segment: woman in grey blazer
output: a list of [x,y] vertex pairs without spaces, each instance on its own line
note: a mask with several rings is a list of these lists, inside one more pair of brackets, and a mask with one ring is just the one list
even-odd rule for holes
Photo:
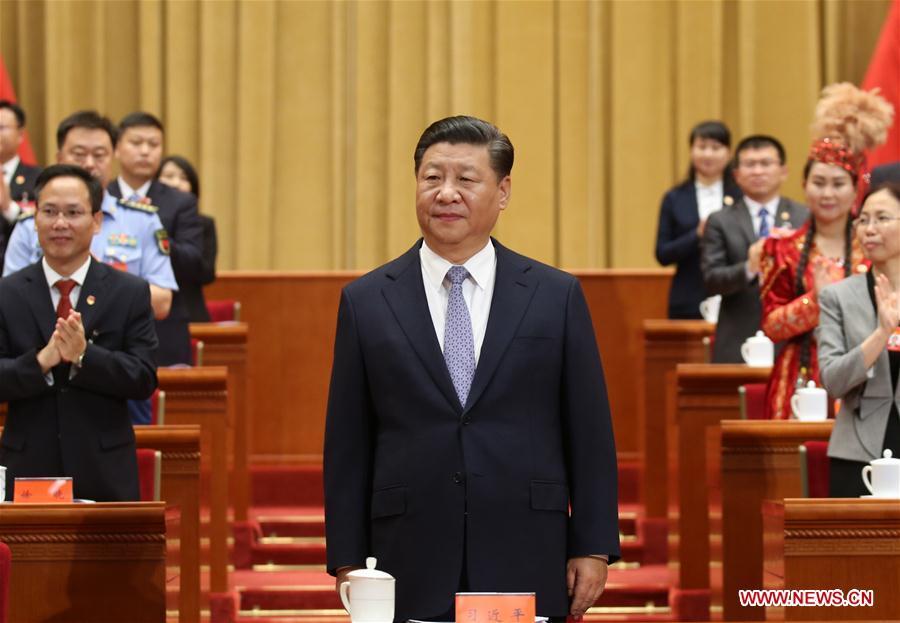
[[897,382],[900,371],[900,224],[900,185],[888,184],[868,194],[856,223],[856,234],[867,258],[872,262],[872,270],[865,274],[858,274],[823,289],[819,296],[820,324],[817,332],[821,380],[830,395],[841,398],[842,404],[834,425],[828,449],[830,460],[830,496],[835,497],[855,497],[869,493],[861,480],[861,468],[873,459],[881,457],[884,449],[889,448],[900,457],[900,387]]

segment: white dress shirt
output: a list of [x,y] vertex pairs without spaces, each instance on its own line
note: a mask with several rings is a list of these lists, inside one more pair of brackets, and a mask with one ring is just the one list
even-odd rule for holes
[[76,308],[84,281],[90,265],[91,258],[90,255],[82,265],[68,277],[61,276],[48,265],[46,257],[42,258],[42,266],[47,281],[54,311],[58,306],[62,294],[53,285],[58,281],[62,279],[72,279],[76,284],[70,292],[69,296],[72,309]]
[[724,194],[724,188],[723,181],[719,180],[711,185],[707,186],[698,181],[695,181],[695,190],[700,220],[705,220],[714,212],[721,210],[723,204]]
[[767,214],[767,220],[770,231],[773,229],[778,207],[781,198],[777,196],[765,204],[757,202],[745,196],[744,202],[752,219],[754,231],[758,237],[761,221],[759,214],[760,210],[765,207]]
[[121,193],[121,197],[126,200],[131,199],[135,194],[145,199],[149,190],[152,180],[149,180],[142,185],[137,189],[132,189],[125,181],[121,175],[117,179]]
[[[487,245],[463,264],[469,275],[462,285],[463,296],[470,314],[473,335],[476,366],[479,360],[489,315],[496,276],[496,252],[489,239]],[[441,350],[443,351],[447,308],[449,299],[450,281],[446,277],[448,271],[453,264],[438,255],[423,241],[420,251],[420,260],[425,291],[430,313]]]

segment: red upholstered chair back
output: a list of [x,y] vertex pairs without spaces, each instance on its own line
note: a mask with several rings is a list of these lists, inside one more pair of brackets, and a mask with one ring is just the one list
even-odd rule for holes
[[8,546],[4,543],[0,542],[0,623],[7,623],[8,619],[8,606],[9,584],[11,568],[11,552]]
[[139,477],[140,497],[140,501],[160,501],[161,474],[161,452],[157,450],[141,448],[137,449],[137,457]]
[[151,396],[151,425],[164,425],[165,421],[165,391],[161,390],[158,387]]
[[241,302],[231,299],[225,299],[223,300],[210,300],[205,303],[212,322],[240,321]]
[[204,342],[195,338],[191,338],[191,350],[192,364],[195,368],[203,365]]
[[741,419],[758,420],[765,419],[766,383],[756,383],[743,385],[738,387],[740,409]]
[[801,475],[801,483],[803,490],[803,497],[812,498],[829,498],[829,483],[830,473],[827,453],[828,441],[807,441],[799,446]]

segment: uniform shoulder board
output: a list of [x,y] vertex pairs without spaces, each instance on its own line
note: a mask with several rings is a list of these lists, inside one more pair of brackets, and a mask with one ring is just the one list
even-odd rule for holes
[[132,201],[124,199],[117,199],[117,205],[124,208],[133,209],[152,214],[158,213],[158,208],[150,203],[136,201]]
[[20,213],[16,220],[19,222],[33,218],[35,213],[34,212],[29,210],[30,211],[24,211]]

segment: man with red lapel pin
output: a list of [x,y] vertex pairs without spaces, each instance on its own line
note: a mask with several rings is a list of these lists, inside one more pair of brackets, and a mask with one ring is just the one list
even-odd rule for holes
[[[101,229],[103,192],[99,182],[82,168],[69,165],[54,165],[43,171],[36,181],[37,209],[34,219],[44,258],[0,281],[0,400],[10,404],[0,444],[0,464],[7,466],[8,483],[19,477],[73,477],[74,497],[103,501],[139,500],[134,434],[125,401],[147,399],[157,386],[154,352],[157,345],[148,282],[91,258],[91,239]],[[7,497],[12,499],[14,487],[7,486]]]

